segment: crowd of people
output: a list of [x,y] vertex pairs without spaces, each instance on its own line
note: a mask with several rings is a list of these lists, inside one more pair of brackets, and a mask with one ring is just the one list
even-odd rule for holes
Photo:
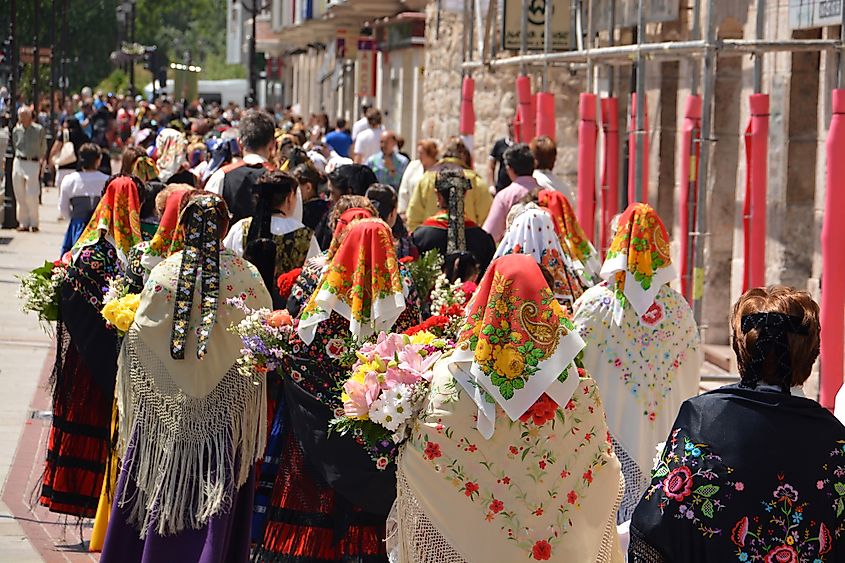
[[[308,124],[288,112],[186,107],[165,103],[133,108],[117,174],[103,174],[102,147],[89,139],[84,120],[66,120],[68,134],[51,153],[65,155],[61,142],[73,145],[74,162],[59,165],[59,211],[69,222],[63,248],[52,421],[40,502],[54,512],[96,519],[91,546],[105,563],[135,561],[409,563],[544,560],[574,562],[749,561],[796,562],[845,561],[845,426],[801,391],[819,351],[819,309],[807,293],[784,287],[752,288],[736,302],[730,321],[741,381],[699,396],[702,347],[690,306],[676,290],[667,230],[652,207],[634,202],[611,224],[612,245],[597,251],[575,217],[573,189],[553,173],[557,145],[548,136],[519,144],[509,135],[494,145],[484,178],[461,138],[419,141],[412,159],[372,106],[352,125],[317,116]],[[464,310],[454,347],[430,368],[431,385],[395,464],[377,468],[361,447],[362,436],[329,432],[329,422],[344,409],[345,348],[385,333],[411,333],[439,313],[412,270],[434,249],[443,257],[442,273],[450,283],[471,282],[475,289]],[[242,340],[228,329],[262,307],[294,320],[286,360],[269,373],[244,374]],[[101,317],[105,293],[120,277],[139,295],[137,312],[123,335]],[[46,153],[26,108],[15,131],[16,175],[25,177],[31,149]],[[37,203],[22,198],[21,227],[37,231]]]

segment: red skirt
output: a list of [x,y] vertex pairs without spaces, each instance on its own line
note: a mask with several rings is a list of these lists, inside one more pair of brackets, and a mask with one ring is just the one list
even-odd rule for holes
[[110,430],[113,401],[93,379],[71,342],[65,355],[60,372],[57,377],[54,398],[52,427],[49,438],[46,464],[39,502],[53,512],[88,518],[95,516],[106,470],[110,441]]
[[292,432],[288,430],[285,435],[281,462],[273,490],[262,544],[257,559],[264,562],[305,563],[341,562],[346,563],[381,563],[387,561],[385,545],[385,522],[383,517],[379,518],[354,508],[338,511],[338,505],[341,501],[333,490],[314,479],[306,467],[303,453]]

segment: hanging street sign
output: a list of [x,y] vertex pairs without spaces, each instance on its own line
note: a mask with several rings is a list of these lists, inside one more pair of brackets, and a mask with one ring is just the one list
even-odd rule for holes
[[[615,3],[615,28],[635,27],[638,23],[638,0],[592,0],[593,30],[607,30],[610,26],[611,3]],[[679,0],[644,0],[645,20],[650,23],[676,21],[679,16]]]
[[[551,33],[551,51],[558,51],[570,50],[571,14],[571,7],[570,0],[528,0],[527,34],[526,43],[527,50],[535,51],[544,49],[545,33],[545,14],[547,1],[552,2]],[[521,50],[522,0],[504,0],[502,46],[506,50]]]
[[843,5],[843,0],[789,0],[789,23],[791,29],[805,29],[833,25],[840,25]]

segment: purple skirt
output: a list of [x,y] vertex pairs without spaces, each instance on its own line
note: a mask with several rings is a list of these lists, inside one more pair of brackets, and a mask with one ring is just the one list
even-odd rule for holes
[[[182,563],[245,563],[249,560],[251,527],[255,482],[254,472],[250,472],[250,477],[235,495],[230,510],[212,517],[207,525],[197,530],[187,529],[175,535],[162,536],[149,528],[145,539],[140,539],[138,529],[127,523],[128,509],[119,507],[117,500],[121,498],[128,486],[129,499],[134,492],[134,482],[128,480],[126,472],[121,472],[117,487],[100,563],[157,563],[171,561]],[[131,446],[126,453],[129,457],[133,452]]]

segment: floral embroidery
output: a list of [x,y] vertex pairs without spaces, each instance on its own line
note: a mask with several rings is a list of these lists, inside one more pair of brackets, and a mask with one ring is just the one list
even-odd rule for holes
[[[458,429],[427,411],[422,416],[422,423],[431,418],[430,424],[417,423],[408,446],[418,451],[426,462],[447,481],[466,502],[471,502],[489,525],[495,526],[533,560],[553,559],[555,547],[570,530],[574,516],[588,496],[590,485],[612,458],[612,444],[599,416],[589,414],[602,412],[598,389],[590,379],[582,379],[570,402],[572,409],[564,410],[544,394],[520,421],[504,420],[505,428],[496,431],[522,438],[508,446],[501,459],[492,452],[477,448],[472,439],[478,435],[474,428]],[[438,388],[447,404],[458,402],[465,391],[453,381]],[[517,462],[523,475],[515,475],[504,468],[512,468]],[[567,454],[560,459],[557,454],[562,452]],[[600,431],[602,439],[595,439]]]
[[[608,251],[607,259],[610,260],[620,255],[627,255],[627,270],[645,291],[649,289],[656,271],[670,265],[668,234],[656,213],[649,205],[640,203],[629,206],[620,219],[620,225]],[[624,299],[625,271],[618,271],[616,278],[616,290],[618,298]]]
[[[657,461],[652,476],[652,484],[648,489],[644,497],[647,502],[654,496],[659,499],[658,507],[663,515],[668,511],[673,512],[675,518],[689,520],[704,537],[711,538],[722,533],[721,529],[712,526],[714,515],[727,507],[727,501],[744,488],[744,483],[722,479],[735,471],[721,462],[721,457],[714,453],[707,444],[695,443],[689,438],[680,434],[680,429],[674,429],[661,457]],[[721,478],[721,484],[715,484]]]

